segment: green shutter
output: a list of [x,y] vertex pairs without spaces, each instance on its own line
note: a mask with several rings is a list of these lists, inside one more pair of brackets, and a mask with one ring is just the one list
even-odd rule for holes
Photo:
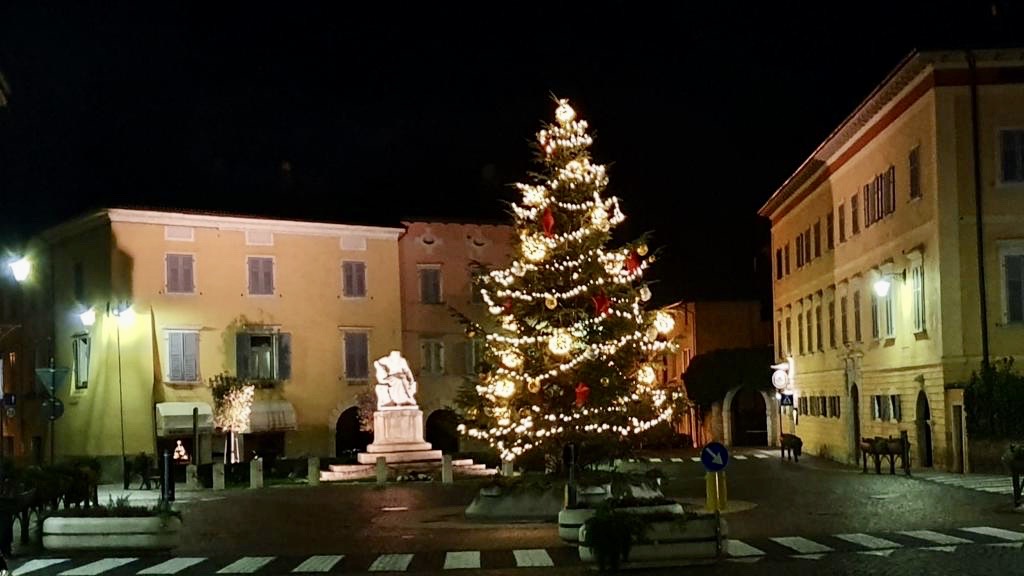
[[250,353],[251,346],[250,339],[250,335],[246,333],[236,333],[236,376],[240,379],[245,379],[249,377]]

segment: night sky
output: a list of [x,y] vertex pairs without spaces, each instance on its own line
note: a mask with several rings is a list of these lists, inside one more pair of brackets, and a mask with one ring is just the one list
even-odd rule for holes
[[[393,225],[410,218],[504,220],[512,184],[530,169],[532,134],[553,115],[552,93],[569,99],[596,130],[595,158],[610,164],[611,190],[623,199],[630,236],[653,230],[665,253],[653,274],[673,297],[747,296],[768,290],[768,228],[755,211],[837,125],[914,48],[1024,42],[1020,2],[960,2],[752,2],[600,3],[473,3],[463,10],[436,3],[358,5],[334,1],[324,8],[291,3],[216,6],[212,3],[50,4],[23,2],[0,5],[0,68],[10,87],[9,107],[0,111],[0,247],[9,248],[45,226],[101,206],[171,207],[343,222]],[[754,258],[765,254],[755,274]]]

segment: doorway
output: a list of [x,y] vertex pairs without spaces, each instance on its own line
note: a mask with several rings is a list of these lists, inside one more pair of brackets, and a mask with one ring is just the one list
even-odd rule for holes
[[732,430],[732,443],[736,446],[747,446],[768,447],[768,430],[767,405],[763,394],[759,391],[745,386],[738,390],[730,405]]
[[916,406],[916,422],[919,462],[922,467],[933,467],[932,442],[932,438],[930,422],[930,410],[928,401],[924,391],[919,391]]
[[859,399],[859,390],[857,384],[852,384],[850,388],[850,453],[852,463],[856,464],[859,458],[860,442],[861,437]]
[[446,409],[440,409],[432,412],[428,417],[425,424],[425,440],[431,444],[433,449],[439,449],[446,454],[453,454],[459,451],[458,417],[454,411]]
[[348,457],[355,458],[355,454],[365,451],[367,446],[373,441],[373,433],[361,429],[358,407],[352,407],[342,412],[338,419],[335,434],[335,455],[340,458]]

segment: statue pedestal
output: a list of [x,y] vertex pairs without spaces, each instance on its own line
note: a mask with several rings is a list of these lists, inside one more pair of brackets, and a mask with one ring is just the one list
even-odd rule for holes
[[374,464],[377,458],[383,456],[388,463],[399,462],[440,461],[443,453],[439,450],[433,450],[431,444],[423,440],[423,412],[417,408],[399,408],[378,409],[374,414],[374,442],[367,447],[367,452],[358,454],[358,462],[362,464]]

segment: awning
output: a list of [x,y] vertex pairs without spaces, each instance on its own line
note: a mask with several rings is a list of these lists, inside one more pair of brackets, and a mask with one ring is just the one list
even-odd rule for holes
[[295,409],[287,400],[257,400],[252,403],[249,421],[249,425],[245,433],[253,433],[292,430],[297,430]]
[[189,435],[193,432],[193,409],[198,407],[198,429],[200,433],[209,433],[213,431],[213,421],[212,410],[209,404],[198,402],[165,402],[156,404],[156,428],[158,437]]

